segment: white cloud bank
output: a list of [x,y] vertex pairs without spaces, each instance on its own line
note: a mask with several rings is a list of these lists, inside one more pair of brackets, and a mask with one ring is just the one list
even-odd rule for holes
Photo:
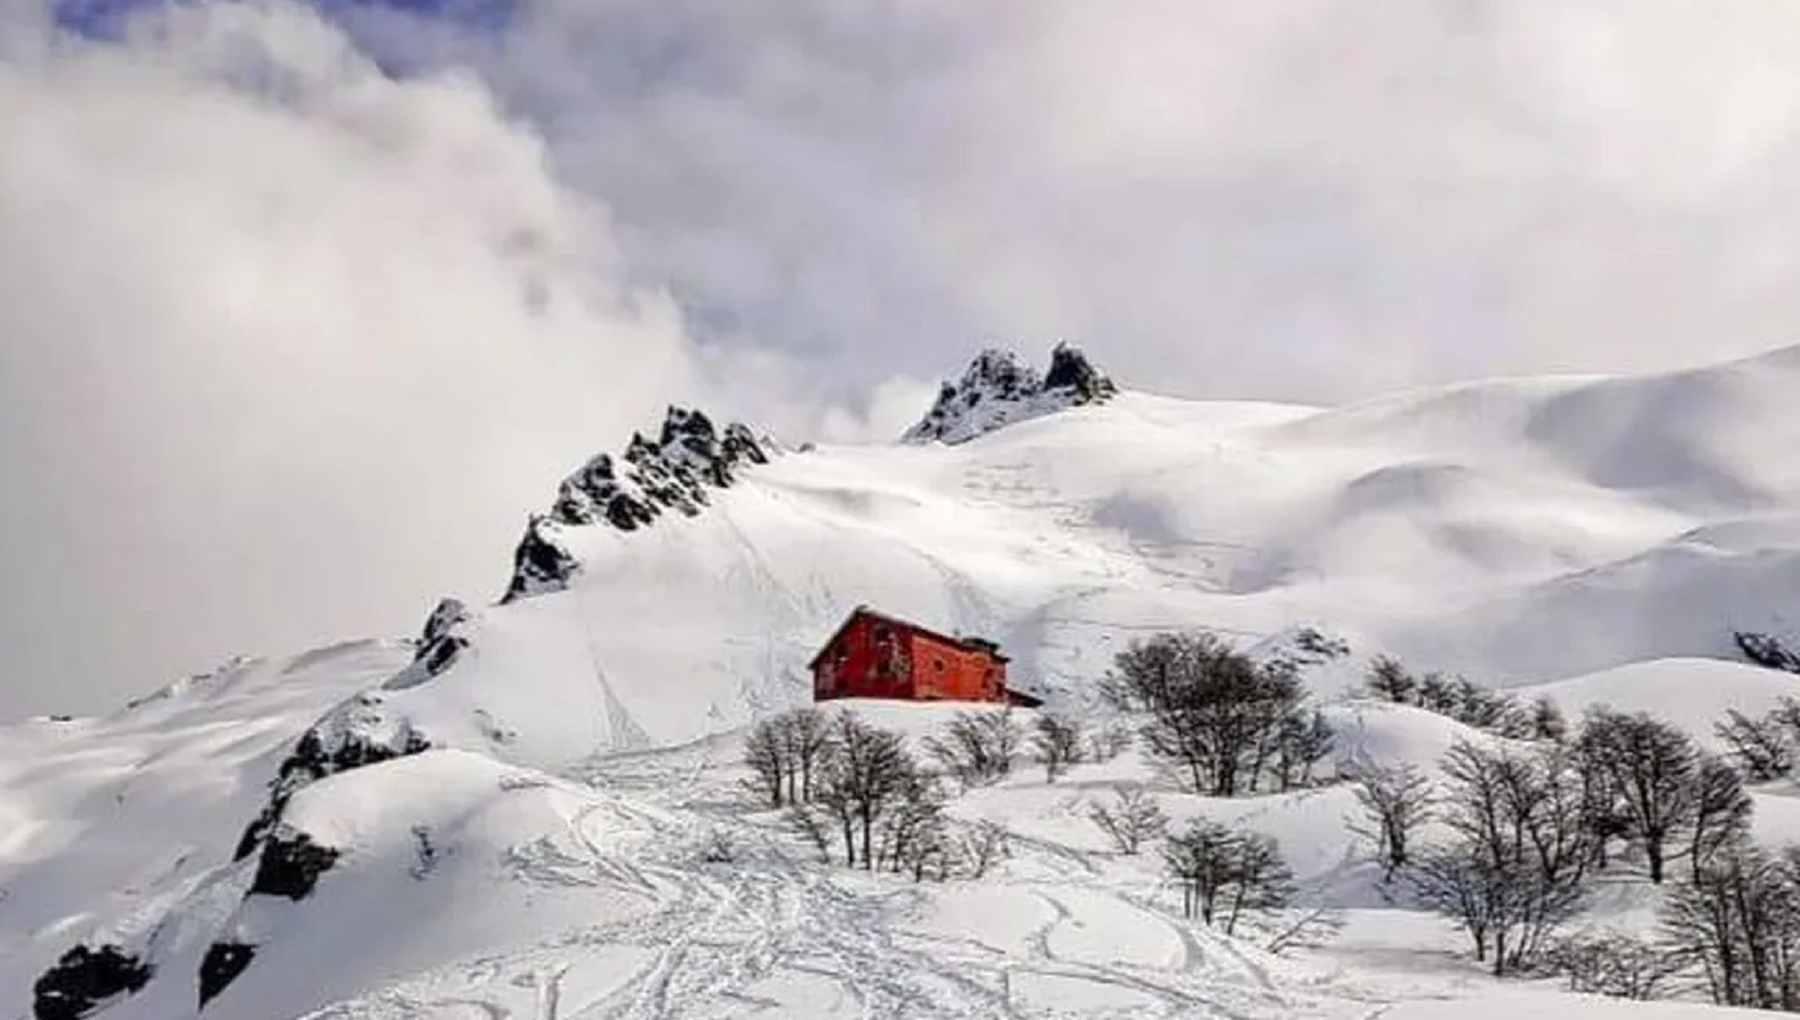
[[1497,372],[1656,368],[1768,348],[1800,337],[1800,9],[1787,0],[1281,0],[1137,0],[713,2],[709,0],[531,0],[499,37],[420,31],[402,15],[367,13],[356,30],[369,45],[419,63],[472,62],[509,102],[548,123],[558,164],[614,205],[633,268],[674,284],[691,306],[851,374],[900,369],[931,377],[961,358],[976,335],[1090,343],[1123,376],[1186,392],[1328,401],[1423,382]]
[[500,116],[477,79],[452,74],[399,84],[378,75],[336,32],[301,7],[232,4],[141,23],[128,46],[81,44],[13,24],[0,73],[0,436],[0,608],[0,713],[105,707],[178,668],[361,633],[410,630],[438,591],[497,593],[526,508],[547,500],[560,473],[701,386],[674,305],[652,292],[624,290],[606,211],[552,180],[540,139]]

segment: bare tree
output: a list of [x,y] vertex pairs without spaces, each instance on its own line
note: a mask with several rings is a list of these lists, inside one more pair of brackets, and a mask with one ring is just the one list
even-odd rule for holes
[[1558,705],[1547,696],[1541,696],[1531,703],[1529,710],[1528,738],[1559,743],[1568,738],[1569,734],[1567,721]]
[[1714,733],[1730,747],[1732,758],[1752,782],[1766,782],[1791,776],[1795,768],[1796,727],[1793,723],[1800,715],[1791,699],[1786,699],[1782,708],[1754,719],[1734,709],[1728,710],[1726,719],[1715,725]]
[[877,864],[895,872],[910,872],[916,882],[934,871],[941,877],[948,871],[950,848],[941,792],[936,778],[915,767],[906,767],[903,771],[890,807],[879,818],[879,841],[873,855]]
[[752,772],[747,784],[773,807],[780,807],[787,802],[785,781],[788,774],[788,762],[778,719],[772,718],[757,723],[746,737],[744,749],[744,763]]
[[1631,836],[1644,852],[1652,884],[1663,882],[1669,846],[1694,822],[1699,754],[1692,741],[1679,730],[1645,713],[1627,714],[1599,707],[1590,710],[1575,744],[1583,766],[1607,775],[1631,826]]
[[1662,925],[1671,950],[1703,975],[1713,1001],[1717,1004],[1800,1012],[1800,875],[1793,848],[1777,857],[1745,842],[1728,848],[1703,867],[1695,880],[1675,883],[1663,900]]
[[928,737],[924,744],[926,751],[966,788],[993,782],[1008,775],[1022,739],[1020,727],[1009,708],[997,712],[987,711],[960,712],[945,726],[941,736]]
[[1362,818],[1348,822],[1349,831],[1370,840],[1374,844],[1383,867],[1383,880],[1391,880],[1398,871],[1411,863],[1415,831],[1432,816],[1433,786],[1423,772],[1409,762],[1386,767],[1363,763],[1351,766],[1352,789],[1363,812]]
[[790,802],[805,802],[812,798],[814,776],[832,749],[832,730],[830,722],[825,713],[816,708],[807,707],[785,713],[782,731],[787,756],[791,764],[788,780]]
[[1466,678],[1459,677],[1453,686],[1455,703],[1450,715],[1465,724],[1480,729],[1504,732],[1511,736],[1522,736],[1519,709],[1511,699],[1480,686]]
[[1148,841],[1160,837],[1166,831],[1168,820],[1160,806],[1141,787],[1119,787],[1115,793],[1115,804],[1111,807],[1096,803],[1089,809],[1089,817],[1106,833],[1120,853],[1127,855],[1137,855]]
[[1335,736],[1323,713],[1316,709],[1306,714],[1292,713],[1285,716],[1279,725],[1276,738],[1277,744],[1273,773],[1279,792],[1314,785],[1319,764],[1329,756],[1334,746]]
[[1291,877],[1273,840],[1263,835],[1235,832],[1216,822],[1196,819],[1185,831],[1167,838],[1162,852],[1167,871],[1183,885],[1184,916],[1197,918],[1230,934],[1245,913],[1272,910],[1285,905],[1291,895]]
[[1696,769],[1693,818],[1687,851],[1690,861],[1693,882],[1700,881],[1704,871],[1721,853],[1743,841],[1747,836],[1753,809],[1753,804],[1737,771],[1726,761],[1713,755],[1702,754]]
[[1255,787],[1261,768],[1273,760],[1282,723],[1299,710],[1303,692],[1291,662],[1258,662],[1208,632],[1165,634],[1135,642],[1116,657],[1116,669],[1103,684],[1103,693],[1119,708],[1149,715],[1139,734],[1151,755],[1175,766],[1195,792],[1232,797]]
[[1558,927],[1577,912],[1586,898],[1588,870],[1594,859],[1584,821],[1582,777],[1571,756],[1560,748],[1546,748],[1528,753],[1457,743],[1447,753],[1443,765],[1448,786],[1437,816],[1454,835],[1450,842],[1420,851],[1404,874],[1423,903],[1457,921],[1472,938],[1478,959],[1490,960],[1496,977],[1532,965]]
[[1053,782],[1073,765],[1079,763],[1084,755],[1084,729],[1078,719],[1046,712],[1037,716],[1032,737],[1032,746],[1037,759],[1045,769],[1047,782]]
[[1420,677],[1418,681],[1415,705],[1444,716],[1455,717],[1458,711],[1459,699],[1456,687],[1453,681],[1438,672],[1430,672]]
[[1525,706],[1499,693],[1486,689],[1463,677],[1450,677],[1436,671],[1420,675],[1410,672],[1403,663],[1389,655],[1377,655],[1370,663],[1364,675],[1363,689],[1371,696],[1395,703],[1414,706],[1455,719],[1467,725],[1519,739],[1561,739],[1562,721],[1553,704],[1544,699],[1531,706]]
[[845,710],[831,720],[832,751],[824,761],[815,798],[837,823],[844,843],[846,863],[853,866],[860,862],[866,870],[875,868],[875,825],[892,806],[912,792],[920,770],[898,734],[872,726]]
[[1380,699],[1399,704],[1415,704],[1419,682],[1400,661],[1383,653],[1372,659],[1365,673],[1364,686],[1368,693]]
[[815,708],[800,708],[763,720],[754,726],[745,741],[744,762],[752,771],[750,785],[774,807],[803,803],[811,799],[814,774],[829,751],[832,729],[825,715]]

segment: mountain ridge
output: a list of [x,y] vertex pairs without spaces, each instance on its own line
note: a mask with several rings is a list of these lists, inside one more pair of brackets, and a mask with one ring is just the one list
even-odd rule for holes
[[[579,822],[616,811],[621,829],[700,839],[692,817],[656,814],[569,778],[627,771],[622,762],[707,751],[749,721],[810,700],[802,663],[848,607],[864,601],[947,630],[992,635],[1013,653],[1020,685],[1068,711],[1093,707],[1092,682],[1133,636],[1198,624],[1265,648],[1309,624],[1347,636],[1357,656],[1313,677],[1315,695],[1341,698],[1358,664],[1379,650],[1502,684],[1548,683],[1682,656],[1729,657],[1733,626],[1793,633],[1779,601],[1800,579],[1800,474],[1762,453],[1800,437],[1800,417],[1784,398],[1800,358],[1791,353],[1685,373],[1583,382],[1493,381],[1330,410],[1182,400],[1118,389],[1053,407],[1083,386],[1074,369],[1015,374],[984,353],[965,375],[991,390],[954,385],[898,443],[786,451],[747,427],[672,408],[655,440],[636,434],[621,457],[597,456],[564,480],[550,509],[532,520],[560,567],[520,580],[490,606],[442,600],[411,642],[350,643],[283,661],[245,660],[102,721],[0,729],[0,815],[44,816],[0,845],[0,886],[33,890],[0,903],[0,987],[54,977],[50,998],[128,1020],[164,1016],[206,984],[207,1017],[253,1017],[267,994],[297,1010],[323,1008],[283,975],[353,927],[352,883],[487,881],[426,851],[505,858],[507,833],[460,820],[523,813],[557,848],[532,850],[527,873],[543,879],[569,854],[625,873],[647,866]],[[623,880],[584,888],[625,918],[637,910]],[[393,927],[399,971],[440,952]],[[155,851],[151,870],[98,841],[130,834]],[[219,808],[172,810],[180,789],[215,790]],[[1792,678],[1742,673],[1745,691],[1780,691]],[[384,965],[331,959],[379,984]],[[956,417],[1006,398],[1018,411]],[[135,994],[126,994],[135,961],[151,972]],[[114,797],[117,815],[82,813]],[[92,961],[110,960],[112,992]]]

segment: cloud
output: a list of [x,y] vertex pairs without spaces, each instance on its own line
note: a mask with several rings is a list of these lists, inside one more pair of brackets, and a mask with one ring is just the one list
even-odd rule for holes
[[1089,343],[1125,380],[1186,393],[1338,401],[1393,387],[1497,372],[1652,369],[1763,349],[1795,336],[1800,200],[1800,19],[1785,0],[1399,0],[1374,6],[1354,0],[1149,0],[1124,6],[1065,0],[1012,4],[847,0],[719,5],[691,0],[544,0],[522,5],[500,35],[418,31],[393,12],[370,13],[355,26],[365,44],[418,65],[444,61],[475,65],[508,104],[546,124],[557,165],[612,204],[632,270],[673,287],[703,329],[747,330],[847,379],[939,375],[961,360],[977,335],[1042,346],[1061,336]]
[[410,631],[438,591],[494,595],[524,516],[571,466],[705,387],[677,308],[654,290],[626,285],[606,208],[556,181],[537,133],[502,116],[478,78],[449,72],[399,83],[382,76],[333,28],[301,7],[248,4],[174,10],[136,24],[125,44],[83,43],[12,23],[0,65],[0,119],[8,128],[0,171],[0,471],[10,482],[0,490],[0,712],[102,709],[180,669],[201,668],[232,653],[289,650],[350,635]]

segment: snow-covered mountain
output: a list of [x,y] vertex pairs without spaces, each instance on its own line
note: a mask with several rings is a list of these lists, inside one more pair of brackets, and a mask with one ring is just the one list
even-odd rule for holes
[[[748,427],[673,408],[658,432],[581,466],[531,516],[500,599],[444,599],[414,638],[350,642],[287,659],[245,659],[101,717],[0,727],[0,1015],[114,1019],[231,1018],[1172,1016],[1469,1017],[1467,1007],[1429,998],[1497,994],[1474,973],[1443,966],[1441,926],[1363,904],[1336,950],[1281,957],[1174,917],[1151,862],[1117,859],[1083,817],[1085,797],[1149,773],[1131,754],[1051,784],[1023,776],[963,797],[955,810],[1005,824],[1019,851],[985,881],[921,886],[819,866],[739,789],[739,733],[752,720],[810,700],[804,664],[853,605],[868,603],[943,630],[991,636],[1012,655],[1011,683],[1062,709],[1092,707],[1095,681],[1135,636],[1201,626],[1265,649],[1310,626],[1347,639],[1354,654],[1308,675],[1347,753],[1429,764],[1463,729],[1419,710],[1343,699],[1359,668],[1376,652],[1564,702],[1660,710],[1705,739],[1727,706],[1753,711],[1800,690],[1800,678],[1733,662],[1732,629],[1800,633],[1787,601],[1800,584],[1799,349],[1695,371],[1644,377],[1507,380],[1463,384],[1338,408],[1181,400],[1117,387],[1077,349],[1059,345],[1045,373],[988,350],[893,444],[788,448]],[[1166,793],[1171,816],[1207,812],[1276,835],[1306,888],[1355,903],[1348,792],[1332,788],[1226,802]],[[868,705],[863,710],[915,736],[944,719],[943,707]],[[1800,813],[1768,794],[1758,825],[1800,835]],[[1563,1002],[1553,992],[1512,988],[1511,1010]],[[1686,1015],[1667,1005],[1631,1016]]]

